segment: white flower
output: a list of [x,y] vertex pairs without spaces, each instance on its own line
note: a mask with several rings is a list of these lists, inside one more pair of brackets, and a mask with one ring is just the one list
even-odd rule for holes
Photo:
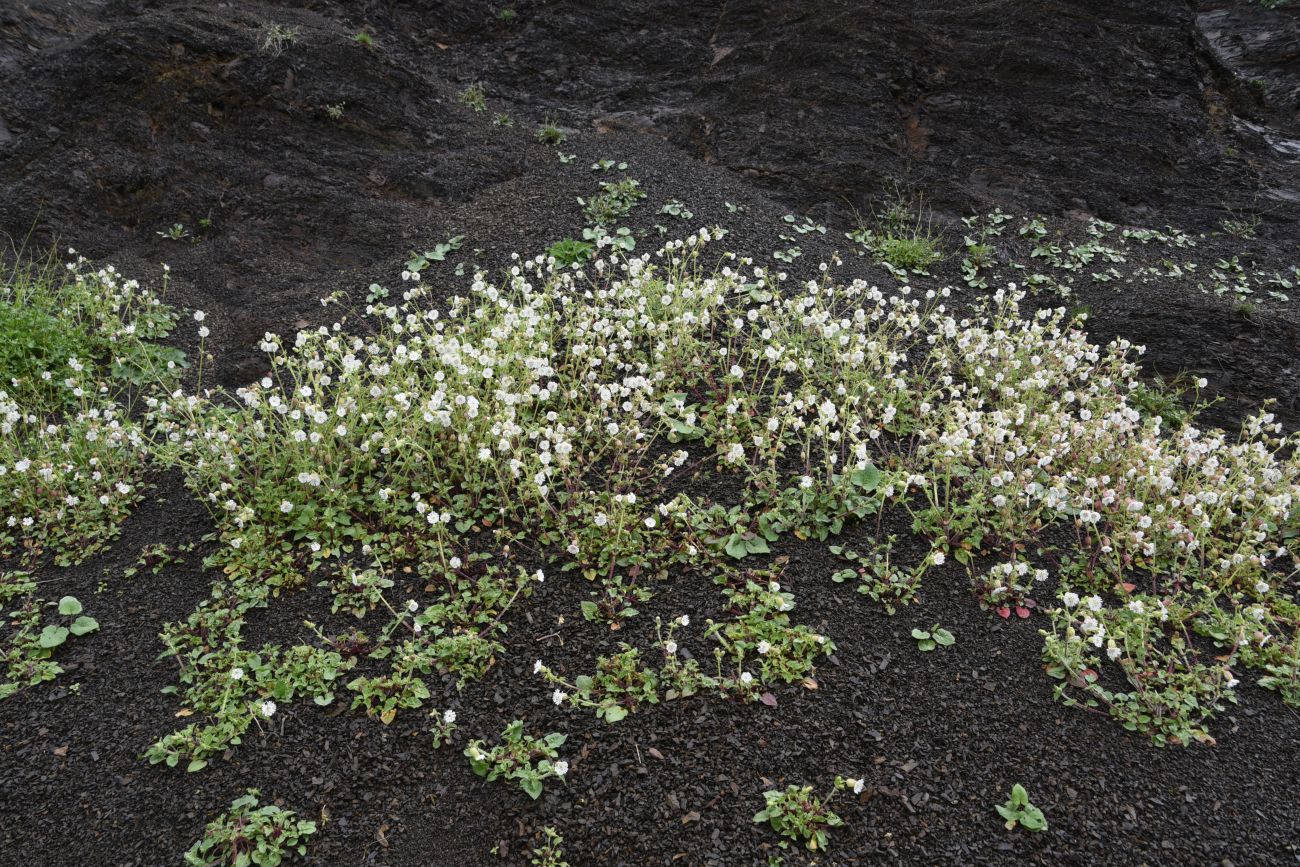
[[748,685],[752,683],[753,677],[751,673],[745,671],[740,674],[739,679],[742,684]]
[[852,785],[852,790],[854,794],[861,794],[865,787],[865,781],[862,779],[854,779],[849,781]]
[[1068,608],[1073,608],[1079,604],[1080,598],[1077,593],[1070,591],[1064,594],[1062,598],[1063,604]]
[[677,618],[678,624],[684,627],[689,625],[690,619],[688,615],[684,614]]
[[419,607],[417,600],[409,600],[407,604],[408,610],[413,613],[417,611]]
[[771,646],[769,642],[765,640],[761,640],[757,646],[757,650],[760,655],[764,655],[771,651]]
[[569,765],[567,761],[563,760],[559,760],[554,763],[552,767],[553,773],[558,777],[563,777],[569,772]]
[[193,315],[194,321],[200,323],[204,321],[206,314],[201,310],[196,310]]
[[237,681],[244,677],[244,670],[240,667],[237,666],[231,669],[230,674],[230,679]]
[[567,697],[567,694],[558,688],[552,693],[552,699],[555,705],[560,706]]
[[1098,595],[1089,596],[1086,601],[1088,609],[1095,612],[1102,610],[1103,605],[1103,600]]
[[283,500],[280,505],[279,508],[282,513],[288,513],[292,512],[294,507],[293,503],[287,500]]
[[277,704],[273,701],[268,699],[260,704],[260,712],[263,717],[269,719],[274,715],[277,709]]
[[533,673],[536,674],[540,673],[544,667],[543,662],[539,659],[537,659],[534,664],[533,669]]
[[449,710],[444,711],[442,718],[445,725],[453,724],[456,720],[457,716],[454,710]]
[[676,654],[678,647],[677,643],[672,640],[668,640],[664,645],[664,650],[670,655]]
[[931,561],[935,566],[939,566],[943,565],[946,559],[945,554],[941,551],[934,551],[931,557]]

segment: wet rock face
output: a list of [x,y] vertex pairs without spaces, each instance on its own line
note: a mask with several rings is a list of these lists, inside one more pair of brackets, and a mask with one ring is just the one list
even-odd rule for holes
[[1257,3],[1229,5],[1217,2],[1206,5],[1197,17],[1197,25],[1216,61],[1235,75],[1248,92],[1248,100],[1276,126],[1295,133],[1300,125],[1300,9],[1283,7],[1271,9]]
[[595,112],[599,125],[655,130],[698,157],[727,165],[805,206],[845,209],[867,205],[865,193],[898,176],[929,190],[936,205],[960,212],[974,206],[1032,207],[1060,212],[1075,209],[1114,219],[1131,219],[1147,208],[1177,208],[1209,222],[1225,191],[1258,183],[1258,169],[1230,155],[1239,132],[1216,117],[1212,85],[1197,48],[1195,16],[1184,2],[1018,4],[1013,17],[1000,7],[935,0],[863,4],[828,0],[797,5],[751,0],[725,3],[670,3],[641,8],[615,3],[555,3],[512,34],[476,33],[459,36],[485,48],[474,56],[483,78],[509,96],[546,110]]

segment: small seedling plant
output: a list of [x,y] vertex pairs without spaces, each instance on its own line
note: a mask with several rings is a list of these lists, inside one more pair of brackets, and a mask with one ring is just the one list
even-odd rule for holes
[[1041,810],[1030,802],[1026,789],[1018,783],[1013,785],[1009,800],[1004,804],[996,807],[999,814],[1005,821],[1006,830],[1013,830],[1018,826],[1022,827],[1029,831],[1040,832],[1047,828],[1047,822]]
[[307,851],[306,839],[317,832],[317,824],[312,821],[298,819],[295,812],[271,804],[259,806],[260,790],[251,787],[245,794],[231,803],[229,810],[208,824],[203,835],[185,854],[185,863],[194,867],[276,867],[290,854],[305,855]]
[[563,838],[559,832],[550,825],[543,827],[541,845],[533,849],[530,863],[535,867],[569,867],[569,863],[564,859]]
[[464,751],[475,773],[489,781],[500,779],[515,781],[523,791],[535,800],[542,794],[544,780],[552,778],[562,780],[569,770],[567,761],[559,759],[558,749],[568,737],[561,733],[550,733],[539,738],[525,734],[523,720],[514,720],[501,732],[501,744],[485,750],[483,741],[478,739],[471,741]]
[[955,643],[955,636],[948,630],[943,628],[936,623],[927,629],[915,628],[911,631],[911,637],[916,640],[918,649],[923,652],[933,651],[938,647],[949,647]]

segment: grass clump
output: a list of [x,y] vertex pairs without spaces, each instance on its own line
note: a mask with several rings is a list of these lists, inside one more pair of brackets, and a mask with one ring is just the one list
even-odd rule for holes
[[535,136],[538,141],[548,146],[558,146],[564,143],[567,139],[567,134],[554,121],[548,120],[537,128]]
[[942,258],[938,234],[933,229],[932,216],[921,198],[912,199],[896,187],[893,195],[872,217],[870,221],[862,221],[857,229],[847,233],[847,237],[860,245],[878,260],[897,270],[920,272]]
[[469,108],[476,112],[483,112],[487,109],[485,92],[481,84],[476,82],[469,85],[460,92],[457,99],[460,104]]
[[300,33],[298,28],[270,22],[263,25],[258,32],[257,44],[259,52],[273,58],[279,57],[287,47],[297,42]]

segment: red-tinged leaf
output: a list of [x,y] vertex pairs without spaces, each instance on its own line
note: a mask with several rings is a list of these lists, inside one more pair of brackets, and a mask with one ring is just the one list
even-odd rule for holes
[[771,692],[765,692],[760,697],[760,701],[765,705],[771,707],[776,707],[778,703],[776,698]]
[[1014,609],[1016,613],[1019,618],[1024,619],[1029,617],[1031,612],[1027,607],[1022,606],[1018,606]]
[[1120,586],[1128,593],[1132,593],[1136,589],[1136,585],[1132,583],[1128,582],[1121,582]]
[[1001,607],[996,610],[996,612],[1000,617],[1004,619],[1009,618],[1010,614],[1010,609],[1007,607]]

